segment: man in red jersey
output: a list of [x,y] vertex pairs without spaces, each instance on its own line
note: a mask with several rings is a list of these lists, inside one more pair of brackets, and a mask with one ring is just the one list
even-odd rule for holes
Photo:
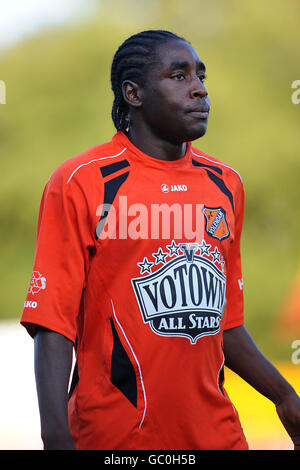
[[[146,31],[128,38],[115,53],[111,70],[111,82],[115,98],[112,113],[117,132],[113,139],[63,163],[51,176],[44,191],[39,217],[37,243],[33,274],[21,321],[35,340],[35,369],[44,449],[249,449],[237,413],[224,388],[224,365],[228,366],[275,404],[279,417],[293,441],[295,449],[300,449],[300,400],[294,390],[257,348],[244,326],[243,299],[240,248],[244,206],[244,193],[241,178],[234,169],[194,148],[190,142],[206,134],[210,105],[205,84],[205,66],[187,41],[167,31]],[[68,386],[72,362],[73,346],[76,352],[76,362],[70,391]]]

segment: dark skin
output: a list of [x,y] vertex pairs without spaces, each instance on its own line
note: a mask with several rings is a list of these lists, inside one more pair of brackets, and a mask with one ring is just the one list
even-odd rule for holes
[[[205,67],[192,47],[185,42],[172,40],[159,46],[156,52],[156,59],[152,69],[147,71],[147,80],[143,87],[134,82],[128,81],[123,83],[123,95],[129,107],[130,126],[128,136],[135,146],[147,154],[163,160],[177,160],[184,156],[187,142],[201,137],[205,134],[208,120],[209,100],[204,83]],[[68,426],[67,411],[67,393],[72,361],[73,345],[70,340],[59,334],[45,329],[39,328],[35,336],[35,372],[41,419],[41,430],[45,449],[75,449]],[[293,441],[295,450],[300,450],[300,399],[292,387],[259,350],[244,326],[240,326],[223,332],[223,345],[226,365],[258,391],[274,403],[279,418]]]
[[41,435],[44,445],[44,450],[76,450],[72,440],[68,425],[67,410],[68,387],[72,364],[73,352],[73,343],[65,337],[52,331],[39,327],[34,338],[35,373],[41,423]]
[[198,57],[193,48],[183,41],[169,41],[158,48],[156,62],[147,73],[146,83],[143,88],[131,81],[123,82],[123,95],[130,108],[130,123],[128,135],[131,141],[146,154],[164,160],[175,160],[184,156],[187,142],[203,136],[206,132],[210,105],[206,88],[204,84],[205,76],[205,67]]

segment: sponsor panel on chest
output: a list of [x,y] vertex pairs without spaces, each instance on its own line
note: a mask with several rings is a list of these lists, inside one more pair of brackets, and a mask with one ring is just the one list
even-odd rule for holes
[[130,280],[144,324],[149,326],[155,334],[163,336],[177,336],[189,338],[191,344],[195,344],[200,337],[218,333],[226,302],[226,261],[220,249],[213,243],[208,243],[204,238],[200,244],[196,242],[190,243],[177,242],[173,239],[171,243],[161,243],[157,251],[146,255],[137,263],[138,275]]

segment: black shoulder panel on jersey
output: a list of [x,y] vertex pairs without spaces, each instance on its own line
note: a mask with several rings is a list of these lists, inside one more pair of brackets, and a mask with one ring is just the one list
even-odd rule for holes
[[126,180],[130,172],[125,173],[120,175],[110,180],[109,180],[104,183],[104,197],[102,213],[99,221],[95,230],[95,235],[96,239],[98,239],[102,231],[105,224],[109,209],[113,202],[119,189]]
[[103,177],[105,177],[122,169],[131,165],[129,163],[126,159],[124,160],[123,160],[109,164],[100,168],[100,170],[102,174]]
[[133,405],[137,408],[137,384],[135,371],[133,366],[121,342],[114,324],[112,316],[110,319],[113,337],[113,347],[111,361],[111,375],[110,379],[113,385],[118,388]]
[[206,170],[207,173],[209,177],[218,187],[228,198],[230,201],[233,210],[234,212],[234,207],[233,198],[232,194],[225,184],[223,180],[210,171],[208,170]]
[[215,171],[221,175],[223,174],[223,173],[222,169],[218,167],[213,165],[209,165],[207,164],[201,163],[193,159],[192,160],[192,164],[195,166],[207,168],[209,168]]

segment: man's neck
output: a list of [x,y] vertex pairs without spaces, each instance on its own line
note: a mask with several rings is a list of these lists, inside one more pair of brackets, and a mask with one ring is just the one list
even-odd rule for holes
[[135,126],[131,126],[127,134],[127,136],[132,143],[140,150],[144,153],[155,158],[162,160],[169,161],[173,161],[178,160],[184,156],[186,151],[186,143],[173,143],[167,140],[162,139],[148,130],[144,129],[138,129],[137,130]]

